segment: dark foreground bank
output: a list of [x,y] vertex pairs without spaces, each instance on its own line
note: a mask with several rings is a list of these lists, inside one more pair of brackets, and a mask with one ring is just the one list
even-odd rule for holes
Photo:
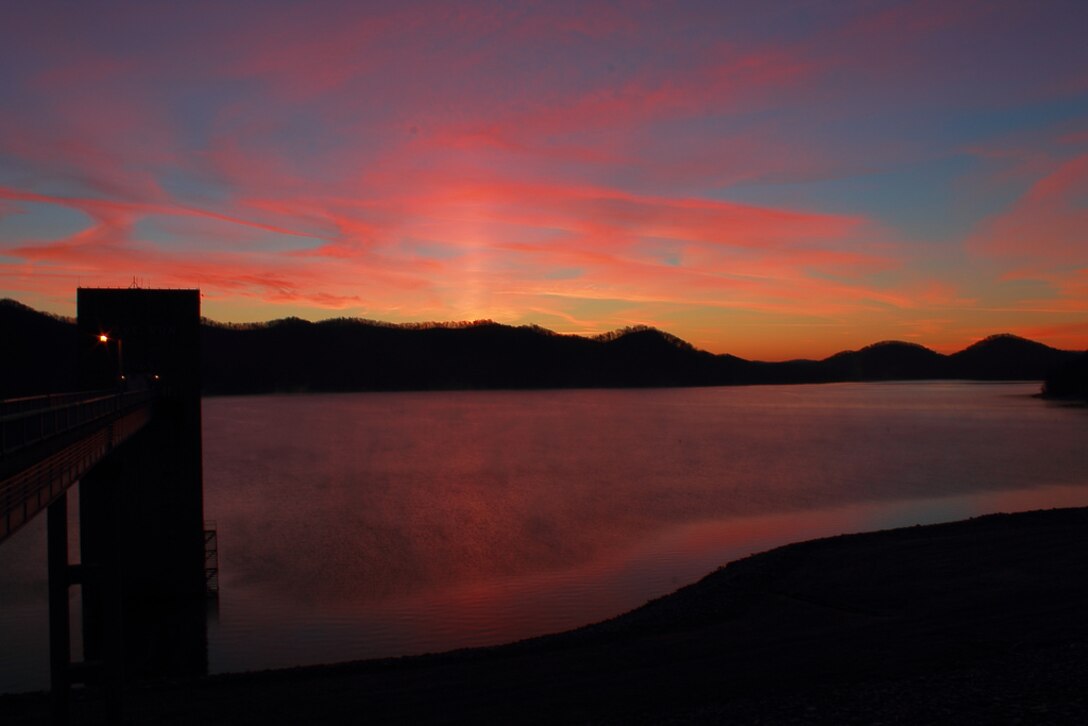
[[[144,686],[126,695],[125,710],[130,724],[528,723],[1088,723],[1088,508],[985,516],[964,522],[837,537],[787,546],[733,563],[687,588],[603,624],[506,646],[430,656],[228,676]],[[47,722],[48,707],[44,695],[0,698],[0,720],[9,725]],[[76,703],[76,723],[87,723],[98,707],[91,701]]]

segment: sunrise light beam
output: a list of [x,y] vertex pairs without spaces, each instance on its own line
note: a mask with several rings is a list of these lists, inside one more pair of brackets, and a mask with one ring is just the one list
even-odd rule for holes
[[952,351],[994,332],[1013,332],[1062,348],[1088,348],[1088,50],[1082,40],[1088,9],[1079,2],[818,3],[805,11],[782,4],[681,2],[667,8],[637,4],[405,3],[392,8],[370,3],[192,3],[182,8],[115,2],[88,7],[42,1],[8,13],[0,38],[0,295],[60,314],[73,314],[75,286],[127,285],[134,277],[167,287],[201,287],[208,316],[225,321],[353,316],[399,322],[485,318],[586,334],[637,324],[655,325],[711,351],[768,359],[815,357],[893,337]]

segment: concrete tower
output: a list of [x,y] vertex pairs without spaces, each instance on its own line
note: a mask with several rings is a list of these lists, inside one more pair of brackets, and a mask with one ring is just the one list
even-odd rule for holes
[[84,390],[157,390],[151,422],[80,480],[81,558],[90,574],[83,586],[85,660],[105,662],[115,677],[206,673],[207,651],[206,641],[200,379],[200,298],[198,290],[79,289],[76,296],[82,382]]

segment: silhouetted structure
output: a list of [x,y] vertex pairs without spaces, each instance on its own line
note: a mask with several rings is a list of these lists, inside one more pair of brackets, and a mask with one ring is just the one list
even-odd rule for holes
[[[0,463],[0,541],[47,506],[48,557],[50,588],[50,656],[56,723],[68,722],[68,689],[74,681],[102,687],[106,722],[121,722],[120,695],[124,682],[143,677],[206,674],[206,544],[203,518],[199,294],[198,290],[79,289],[74,355],[79,385],[87,393],[43,396],[5,402]],[[83,662],[71,663],[69,587],[82,586]],[[67,492],[77,478],[79,482],[80,564],[69,563]]]
[[204,551],[199,356],[200,332],[199,291],[192,290],[80,289],[77,298],[81,372],[83,388],[151,389],[157,393],[150,423],[80,481],[81,549],[85,563],[97,563],[108,575],[102,582],[84,585],[85,654],[88,660],[105,660],[115,638],[124,643],[123,661],[127,672],[137,675],[172,675],[206,671],[206,640],[204,610]]

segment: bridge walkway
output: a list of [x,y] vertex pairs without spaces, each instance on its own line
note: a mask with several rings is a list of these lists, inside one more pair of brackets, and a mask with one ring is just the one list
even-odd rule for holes
[[45,509],[111,451],[146,425],[151,419],[155,390],[129,392],[95,391],[46,395],[0,401],[0,543]]

